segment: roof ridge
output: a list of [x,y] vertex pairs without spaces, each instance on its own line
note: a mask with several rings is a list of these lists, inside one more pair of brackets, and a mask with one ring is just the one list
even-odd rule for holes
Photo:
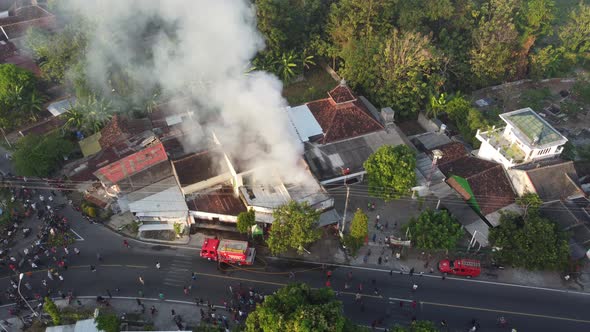
[[[526,171],[529,172],[534,172],[534,171],[546,169],[559,166],[569,165],[573,165],[573,161],[570,160],[559,163],[551,164],[533,168]],[[575,171],[575,168],[574,169]]]
[[[466,178],[466,180],[468,180],[475,177],[483,174],[491,170],[495,169],[499,167],[502,168],[502,166],[503,165],[497,164],[484,170],[474,174]],[[487,162],[494,163],[486,160],[482,159],[480,159]],[[466,158],[470,158],[470,156],[466,156]]]
[[186,156],[179,159],[173,161],[173,163],[180,162],[196,156],[198,156],[206,154],[212,151],[212,149],[208,149],[198,152],[192,153]]
[[[369,118],[380,127],[383,128],[384,128],[384,126],[372,116],[369,114],[361,107],[361,110],[364,115]],[[361,99],[361,103],[363,107],[368,108],[362,101]],[[353,104],[358,101],[358,99],[352,102]]]
[[[323,143],[325,143],[329,134],[332,130],[334,123],[334,121],[339,113],[337,108],[333,113],[334,113],[330,119],[329,122],[329,126],[324,134],[323,141]],[[332,98],[327,98],[328,100]]]

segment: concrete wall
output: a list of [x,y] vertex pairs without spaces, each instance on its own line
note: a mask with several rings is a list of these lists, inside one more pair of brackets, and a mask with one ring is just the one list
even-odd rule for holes
[[209,220],[213,220],[217,217],[220,221],[227,222],[237,222],[237,216],[219,214],[200,211],[190,211],[190,215],[197,218],[202,219]]
[[192,193],[212,187],[216,185],[224,183],[230,181],[232,177],[231,173],[226,173],[192,184],[181,188],[184,194],[184,195],[188,195]]
[[520,196],[527,192],[532,192],[532,193],[536,192],[534,187],[525,171],[513,169],[508,169],[507,174],[509,178],[516,193]]
[[439,128],[437,124],[436,124],[431,120],[427,118],[423,112],[419,112],[418,119],[418,123],[426,130],[431,132],[435,132],[439,130]]

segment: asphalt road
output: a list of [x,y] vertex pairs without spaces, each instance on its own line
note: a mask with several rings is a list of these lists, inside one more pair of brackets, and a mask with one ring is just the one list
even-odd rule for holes
[[[373,320],[382,318],[386,327],[398,323],[407,324],[413,317],[438,321],[443,319],[447,321],[451,331],[467,331],[471,320],[476,319],[480,322],[482,331],[510,331],[496,326],[497,317],[504,316],[511,326],[520,331],[590,331],[590,317],[586,312],[590,299],[590,294],[511,285],[474,280],[449,278],[445,280],[433,275],[415,276],[359,267],[333,266],[332,287],[341,292],[338,296],[343,303],[346,316],[361,324],[370,325]],[[93,296],[106,294],[108,288],[113,295],[135,297],[141,289],[146,297],[157,297],[159,293],[164,293],[167,299],[190,300],[199,297],[219,305],[229,298],[229,287],[253,287],[259,292],[268,294],[291,281],[305,282],[314,287],[323,287],[326,281],[325,272],[318,264],[281,260],[259,259],[255,266],[247,268],[229,267],[220,271],[216,264],[199,258],[196,249],[145,244],[130,240],[131,248],[124,248],[122,244],[123,238],[100,225],[91,224],[81,218],[77,212],[67,208],[63,212],[70,221],[73,229],[81,238],[73,245],[81,250],[80,256],[75,256],[70,249],[68,270],[62,272],[64,282],[50,281],[50,288],[65,291],[73,289],[76,295]],[[39,270],[29,281],[35,289],[42,289],[41,280],[47,278],[45,270]],[[363,284],[363,307],[354,301],[359,283]],[[0,286],[9,288],[8,271],[3,267]],[[344,290],[344,284],[350,271],[353,275],[350,289]],[[0,308],[0,318],[8,318],[7,305]],[[191,295],[184,295],[182,287],[192,285]],[[288,271],[296,272],[294,280],[289,280]],[[197,272],[197,281],[191,281],[191,272]],[[380,293],[374,295],[373,278]],[[97,262],[96,253],[102,254],[103,262]],[[90,265],[97,265],[96,273],[90,270]],[[418,289],[412,293],[413,283],[418,284]],[[141,275],[146,285],[141,285],[138,279]],[[417,303],[415,310],[410,306],[414,299]],[[155,268],[156,262],[161,262],[161,270]],[[32,293],[21,286],[23,293]]]

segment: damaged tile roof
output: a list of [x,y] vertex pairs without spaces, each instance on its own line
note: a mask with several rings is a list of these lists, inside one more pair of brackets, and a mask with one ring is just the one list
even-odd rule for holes
[[363,102],[355,98],[349,88],[345,86],[340,86],[330,92],[330,98],[313,101],[306,104],[320,125],[324,133],[321,143],[324,144],[359,136],[384,129],[381,123],[374,118]]
[[223,155],[219,149],[213,149],[201,152],[195,153],[181,159],[173,161],[173,164],[177,174],[181,187],[185,187],[211,178],[229,171],[223,159]]
[[36,27],[50,30],[56,28],[56,23],[55,16],[40,6],[33,5],[22,7],[10,12],[10,16],[0,18],[0,25],[6,34],[8,38],[12,39],[24,35],[30,27]]
[[[573,196],[585,196],[580,186],[578,176],[573,161],[565,161],[557,159],[549,161],[547,165],[532,164],[534,168],[525,170],[539,197],[545,201],[549,201],[563,199]],[[540,167],[534,167],[538,165]]]
[[357,98],[354,95],[348,86],[346,86],[344,82],[342,83],[332,90],[328,92],[328,94],[333,101],[338,104],[347,102],[356,101]]
[[[468,155],[467,151],[463,144],[459,142],[452,142],[435,148],[443,153],[442,158],[437,161],[437,165],[441,166],[451,162],[453,162]],[[432,153],[429,154],[432,155]]]
[[[484,216],[489,214],[515,202],[515,194],[501,164],[499,164],[471,156],[463,156],[463,157],[447,162],[442,165],[439,164],[439,169],[449,178],[454,175],[462,178],[467,181],[481,212]],[[467,200],[465,188],[456,187],[459,185],[457,181],[451,181],[447,180],[447,183],[463,196]],[[454,151],[456,156],[460,149],[453,148],[448,151]]]
[[187,202],[189,210],[207,212],[216,214],[236,216],[240,213],[247,211],[246,207],[240,198],[234,194],[233,189],[230,185],[224,185],[219,189],[212,191],[197,193],[189,200]]
[[114,184],[132,175],[168,159],[166,152],[161,142],[157,141],[141,150],[109,164],[97,170],[94,174],[95,176],[104,182],[109,182]]
[[99,140],[100,146],[104,149],[114,145],[130,137],[151,129],[151,125],[148,119],[129,119],[126,117],[115,114],[110,121],[101,131],[101,137]]

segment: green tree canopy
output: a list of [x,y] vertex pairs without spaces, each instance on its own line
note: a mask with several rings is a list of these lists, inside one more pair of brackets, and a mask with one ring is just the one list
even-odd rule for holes
[[418,218],[412,218],[409,223],[405,226],[409,230],[413,246],[422,249],[445,249],[450,250],[455,248],[458,242],[464,234],[461,224],[445,210],[438,211],[426,210],[420,214]]
[[37,81],[33,73],[25,69],[23,69],[12,64],[0,64],[0,105],[2,108],[9,107],[16,107],[20,101],[24,99],[35,91]]
[[524,219],[530,214],[536,214],[543,203],[542,199],[536,193],[526,192],[521,197],[516,198],[516,202],[524,211]]
[[119,332],[121,323],[117,315],[113,313],[100,313],[95,319],[97,329],[107,332]]
[[0,126],[6,129],[11,129],[22,124],[27,119],[34,119],[39,111],[42,107],[43,98],[36,89],[37,80],[33,73],[12,64],[0,64]]
[[267,45],[270,52],[279,53],[284,53],[290,51],[300,51],[307,48],[309,44],[314,37],[320,35],[323,31],[329,6],[329,2],[318,0],[294,1],[270,0],[255,0],[258,28],[265,37]]
[[514,65],[514,61],[518,44],[518,33],[514,21],[518,0],[490,0],[483,3],[479,11],[478,24],[477,28],[473,32],[473,47],[470,53],[470,61],[476,82],[483,86],[495,83],[499,83],[510,79],[516,74],[516,69]]
[[590,4],[585,3],[584,1],[580,1],[577,7],[572,10],[569,15],[569,19],[566,24],[559,29],[559,37],[563,45],[566,49],[568,51],[575,54],[581,54],[586,52],[590,52]]
[[368,218],[366,214],[359,208],[355,213],[350,226],[350,231],[347,237],[346,243],[350,248],[354,255],[357,251],[363,244],[368,235]]
[[88,27],[82,22],[78,22],[70,24],[56,34],[50,34],[40,29],[34,28],[28,30],[25,39],[26,45],[32,50],[35,57],[40,64],[42,70],[42,74],[45,79],[58,83],[65,83],[67,77],[68,71],[76,65],[83,57],[87,42],[86,30]]
[[522,267],[533,270],[557,270],[566,266],[569,258],[569,247],[567,242],[564,238],[563,233],[559,231],[554,223],[538,214],[533,214],[529,213],[525,220],[516,213],[505,213],[501,217],[499,226],[491,229],[489,236],[490,244],[500,249],[494,252],[494,256],[501,262],[517,267]]
[[474,147],[478,147],[480,143],[475,137],[477,130],[480,129],[485,130],[489,125],[487,121],[483,116],[480,111],[472,107],[470,102],[461,96],[459,95],[454,97],[441,108],[448,115],[450,119],[455,125],[465,140],[471,143]]
[[345,65],[338,71],[353,87],[358,88],[377,104],[390,106],[401,112],[402,116],[407,116],[421,110],[432,91],[436,91],[444,84],[444,78],[440,74],[441,54],[432,46],[430,37],[413,31],[400,31],[394,28],[389,34],[380,38],[365,39],[361,40],[353,39],[341,53]]
[[13,155],[14,165],[18,174],[25,176],[31,176],[46,177],[56,170],[63,161],[63,157],[68,155],[74,150],[74,144],[70,141],[65,139],[56,133],[45,136],[29,135],[20,139],[16,146],[16,150]]
[[436,327],[434,323],[430,321],[420,320],[416,320],[418,321],[413,321],[411,325],[406,327],[397,325],[393,327],[392,332],[436,332],[440,331]]
[[45,297],[43,306],[43,310],[50,316],[54,325],[59,325],[61,322],[61,314],[58,307],[56,305],[51,298],[47,297]]
[[379,197],[387,201],[392,199],[401,197],[410,193],[411,188],[416,185],[416,176],[415,172],[416,162],[415,152],[406,145],[391,146],[393,145],[383,145],[365,161],[364,166],[367,173],[369,192],[372,196]]
[[278,254],[286,251],[290,249],[297,249],[300,253],[305,246],[318,240],[321,236],[321,232],[318,226],[320,212],[308,205],[307,202],[300,203],[292,201],[287,204],[280,207],[273,212],[273,216],[274,220],[268,236],[267,243],[269,248],[273,254]]
[[290,284],[278,290],[275,294],[267,296],[262,304],[256,307],[256,310],[250,313],[246,321],[246,331],[251,332],[297,331],[313,332],[352,331],[354,325],[347,321],[343,314],[342,303],[336,299],[332,290],[327,288],[317,289],[311,289],[307,284]]
[[252,226],[256,224],[255,215],[255,211],[252,209],[250,209],[246,212],[242,212],[238,214],[236,227],[240,233],[249,233],[252,227]]

